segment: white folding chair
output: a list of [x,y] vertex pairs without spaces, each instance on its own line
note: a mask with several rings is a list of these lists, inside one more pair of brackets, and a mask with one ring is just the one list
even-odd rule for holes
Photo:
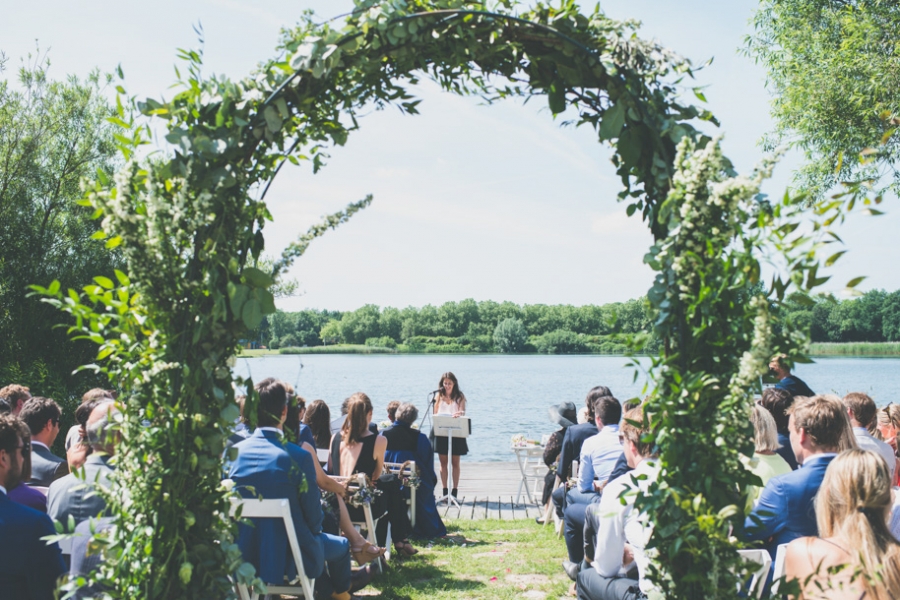
[[[359,530],[365,529],[367,534],[366,538],[372,545],[377,546],[376,530],[376,526],[382,518],[387,518],[386,514],[379,517],[379,519],[374,519],[370,504],[362,504],[362,509],[364,517],[364,521],[351,521],[352,525]],[[359,473],[350,480],[348,487],[348,491],[353,491],[358,489],[367,487],[367,481],[364,473]],[[386,551],[384,556],[385,560],[389,560],[390,556],[391,532],[389,526],[386,541]],[[342,484],[347,483],[347,478],[338,476],[329,476]],[[379,573],[383,572],[381,561],[379,559],[377,566]]]
[[[286,531],[289,545],[297,573],[297,577],[287,585],[266,584],[268,594],[282,594],[301,595],[308,600],[313,600],[314,579],[310,579],[306,576],[290,509],[290,505],[287,499],[262,499],[233,497],[231,515],[236,518],[240,507],[240,518],[261,519],[266,518],[279,519],[283,521]],[[247,585],[238,582],[237,587],[241,600],[259,600],[261,593],[255,590],[251,592]]]
[[[413,476],[417,476],[418,472],[415,461],[408,461],[404,463],[399,463],[385,462],[384,467],[401,479]],[[416,487],[410,487],[410,498],[407,500],[409,516],[411,525],[415,528],[416,520]]]
[[738,551],[739,555],[746,561],[756,563],[760,567],[754,572],[750,582],[748,592],[751,597],[762,598],[767,578],[772,562],[770,555],[766,550],[752,549],[744,549]]
[[775,597],[776,594],[780,585],[780,579],[784,577],[785,573],[785,563],[787,544],[788,543],[777,545],[776,555],[773,570],[773,582],[771,590],[771,596]]
[[[556,514],[556,510],[552,510],[554,522],[557,529],[557,534],[558,538],[563,538],[564,519],[560,519]],[[571,477],[577,480],[580,470],[580,460],[572,460]],[[566,486],[566,481],[561,484]]]

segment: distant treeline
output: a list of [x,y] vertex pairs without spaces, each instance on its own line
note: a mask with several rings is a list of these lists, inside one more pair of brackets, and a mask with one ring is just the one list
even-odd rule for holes
[[462,352],[538,352],[555,354],[572,353],[619,353],[625,350],[623,336],[649,330],[647,303],[641,298],[602,306],[540,305],[518,305],[510,302],[476,301],[471,299],[434,306],[398,308],[366,305],[354,311],[307,310],[296,312],[279,312],[268,317],[259,331],[258,344],[273,348],[350,344],[358,344],[396,349],[401,352],[445,353]]
[[839,300],[830,295],[817,296],[813,305],[805,305],[793,302],[786,303],[785,309],[795,322],[808,329],[812,342],[893,342],[900,341],[900,290],[888,293],[882,290],[872,290],[857,298],[846,300]]
[[[343,344],[395,349],[400,352],[427,353],[484,352],[533,352],[553,354],[588,353],[620,353],[626,350],[624,337],[631,334],[650,333],[650,317],[644,297],[621,303],[579,306],[563,305],[518,305],[510,302],[476,301],[471,299],[434,306],[398,308],[366,305],[354,311],[307,310],[296,312],[280,312],[268,316],[258,332],[257,345],[270,348],[307,347]],[[783,307],[784,315],[808,330],[812,342],[900,342],[900,290],[890,293],[875,289],[855,299],[839,300],[830,295],[817,296],[811,305],[789,300]],[[654,352],[659,343],[650,336],[647,351]]]

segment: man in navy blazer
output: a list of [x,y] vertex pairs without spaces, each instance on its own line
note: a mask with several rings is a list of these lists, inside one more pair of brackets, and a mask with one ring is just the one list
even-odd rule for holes
[[54,596],[58,579],[66,571],[58,543],[48,544],[40,538],[56,534],[52,522],[46,514],[10,500],[6,492],[20,482],[24,460],[23,453],[31,451],[19,436],[16,418],[10,415],[0,416],[0,541],[0,597],[21,600],[51,600]]
[[[287,412],[287,394],[282,384],[274,379],[259,383],[258,427],[249,438],[236,444],[237,456],[228,466],[228,474],[243,497],[288,498],[306,575],[316,579],[316,592],[342,600],[349,598],[351,575],[349,545],[347,539],[322,533],[323,516],[313,457],[300,447],[284,440],[282,428]],[[291,581],[296,575],[283,523],[270,519],[260,519],[253,526],[242,524],[239,529],[238,543],[245,559],[256,567],[259,577],[269,584],[281,584],[286,576]]]
[[826,396],[814,397],[796,401],[789,410],[790,416],[788,426],[791,444],[800,468],[787,474],[774,477],[767,483],[754,510],[747,518],[745,524],[745,537],[749,540],[762,541],[774,559],[778,545],[806,536],[817,536],[818,532],[814,507],[814,500],[829,464],[839,450],[842,437],[853,438],[848,419],[839,398]]

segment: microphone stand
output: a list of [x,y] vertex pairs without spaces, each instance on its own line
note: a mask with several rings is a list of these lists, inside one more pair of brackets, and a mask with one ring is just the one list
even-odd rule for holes
[[430,393],[429,398],[429,402],[425,412],[420,422],[419,429],[420,432],[424,432],[423,428],[426,418],[430,423],[430,418],[433,411],[433,408],[436,402],[436,397],[437,391]]

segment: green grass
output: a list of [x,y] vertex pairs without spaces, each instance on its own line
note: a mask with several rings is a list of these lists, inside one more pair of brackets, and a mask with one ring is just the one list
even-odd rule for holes
[[852,343],[811,343],[809,353],[812,356],[900,356],[900,343],[895,342],[875,343],[858,342]]
[[275,355],[279,354],[279,350],[269,349],[241,349],[237,357],[257,357],[271,355]]
[[487,599],[552,598],[564,596],[571,583],[562,570],[561,563],[565,555],[565,548],[552,527],[540,527],[530,520],[507,521],[493,520],[469,521],[447,521],[448,537],[429,543],[415,543],[420,552],[414,557],[399,560],[394,553],[388,570],[357,594],[377,596],[386,600],[445,599]]
[[304,347],[290,347],[277,350],[281,354],[392,354],[398,352],[394,349],[385,347],[345,344],[337,344],[339,345]]

